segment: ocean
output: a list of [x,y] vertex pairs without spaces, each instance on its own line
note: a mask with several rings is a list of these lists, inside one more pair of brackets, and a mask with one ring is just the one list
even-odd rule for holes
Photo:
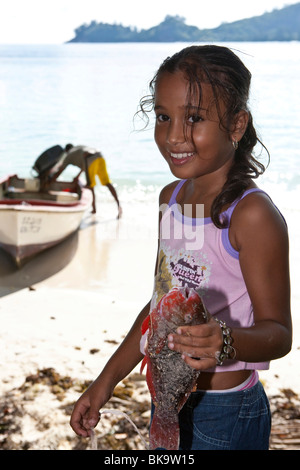
[[[77,43],[57,45],[0,45],[0,178],[11,172],[27,177],[33,174],[32,167],[37,157],[47,148],[57,144],[64,146],[67,142],[97,147],[105,156],[111,180],[116,186],[121,199],[127,203],[148,201],[156,204],[159,190],[173,178],[158,151],[153,140],[153,122],[147,130],[142,130],[144,123],[139,119],[134,119],[140,98],[148,93],[148,84],[163,59],[188,45],[187,43],[158,43],[84,44]],[[287,210],[299,215],[300,173],[298,167],[300,160],[300,42],[267,42],[263,43],[225,43],[237,53],[253,74],[250,105],[258,133],[272,156],[266,174],[257,183],[268,191],[283,212]],[[72,178],[78,171],[70,166],[63,175]],[[96,189],[98,197],[111,198],[100,186]],[[263,161],[266,162],[266,155],[262,155]]]

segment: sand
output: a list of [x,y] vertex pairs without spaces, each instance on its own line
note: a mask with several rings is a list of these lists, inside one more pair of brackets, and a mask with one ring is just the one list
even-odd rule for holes
[[[0,338],[1,361],[0,376],[0,388],[3,419],[9,423],[6,430],[0,429],[0,448],[67,449],[80,448],[79,441],[69,426],[69,417],[65,410],[80,394],[78,384],[65,391],[60,401],[50,388],[41,381],[28,380],[24,389],[26,377],[34,375],[38,371],[51,369],[61,377],[69,376],[73,380],[81,382],[90,381],[95,378],[129,329],[135,318],[151,296],[155,255],[157,243],[155,232],[144,229],[143,233],[139,233],[138,223],[129,204],[124,206],[124,215],[121,221],[115,220],[115,206],[108,203],[106,215],[86,215],[79,231],[64,242],[40,255],[18,269],[4,252],[0,252],[0,317],[1,321]],[[279,394],[282,389],[291,389],[296,395],[300,394],[300,322],[299,317],[300,297],[293,289],[292,303],[294,327],[294,340],[292,352],[284,358],[272,362],[271,369],[260,374],[269,397]],[[299,257],[297,250],[298,238],[294,237],[291,243],[291,274],[298,279]],[[149,397],[143,386],[141,395],[144,402],[149,402]],[[143,448],[135,440],[128,448]],[[130,401],[123,400],[124,410],[130,406]],[[11,409],[6,410],[3,403],[11,403]],[[146,422],[149,418],[147,411],[143,410]],[[89,442],[82,446],[89,449]],[[144,220],[141,214],[139,221]],[[139,398],[133,395],[134,400]],[[60,408],[65,403],[64,409]]]

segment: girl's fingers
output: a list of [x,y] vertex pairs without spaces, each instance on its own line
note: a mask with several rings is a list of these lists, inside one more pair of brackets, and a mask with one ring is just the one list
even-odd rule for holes
[[208,324],[179,327],[176,332],[177,334],[173,333],[168,336],[168,346],[170,349],[182,354],[183,358],[190,366],[198,370],[202,370],[216,366],[216,353],[221,350],[223,342],[222,334],[219,325],[214,320]]
[[196,359],[185,354],[182,354],[182,359],[189,365],[193,368],[200,371],[203,370],[216,366],[216,361],[215,357],[210,358],[206,358]]

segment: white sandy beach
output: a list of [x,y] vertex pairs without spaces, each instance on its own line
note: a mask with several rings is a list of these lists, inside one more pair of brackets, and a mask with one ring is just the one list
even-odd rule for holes
[[[30,261],[18,271],[6,254],[0,253],[0,318],[1,322],[0,337],[1,360],[0,377],[0,392],[2,396],[21,387],[27,377],[41,369],[52,368],[59,374],[82,380],[91,380],[95,378],[126,333],[140,310],[151,296],[156,245],[155,232],[144,232],[140,238],[131,206],[125,204],[123,220],[115,221],[115,206],[109,203],[107,209],[111,216],[87,215],[79,232],[63,243]],[[68,417],[59,415],[57,402],[50,393],[42,395],[37,394],[35,399],[27,400],[28,415],[39,414],[40,420],[47,415],[49,423],[46,434],[33,429],[37,421],[22,416],[23,428],[12,436],[15,448],[25,440],[36,443],[30,448],[70,449],[73,434],[68,425]],[[268,395],[275,395],[283,388],[292,390],[300,395],[300,321],[299,317],[300,299],[294,279],[299,279],[299,255],[297,251],[298,235],[291,238],[291,268],[293,295],[292,302],[294,329],[294,340],[292,352],[284,358],[273,362],[270,370],[260,373]],[[80,394],[74,391],[71,399],[75,400]],[[143,216],[141,211],[138,220],[143,222]],[[20,392],[14,392],[14,400]],[[151,211],[156,218],[154,206]]]

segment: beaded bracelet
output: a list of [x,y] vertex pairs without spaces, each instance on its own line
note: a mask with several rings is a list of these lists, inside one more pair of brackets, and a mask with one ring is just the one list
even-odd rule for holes
[[233,340],[231,334],[232,331],[230,327],[228,327],[224,321],[215,318],[216,322],[220,325],[223,337],[223,344],[221,352],[217,352],[216,355],[217,365],[219,366],[223,365],[224,361],[227,359],[234,353],[234,355],[232,359],[235,359],[236,355],[236,351],[234,347],[232,346]]

